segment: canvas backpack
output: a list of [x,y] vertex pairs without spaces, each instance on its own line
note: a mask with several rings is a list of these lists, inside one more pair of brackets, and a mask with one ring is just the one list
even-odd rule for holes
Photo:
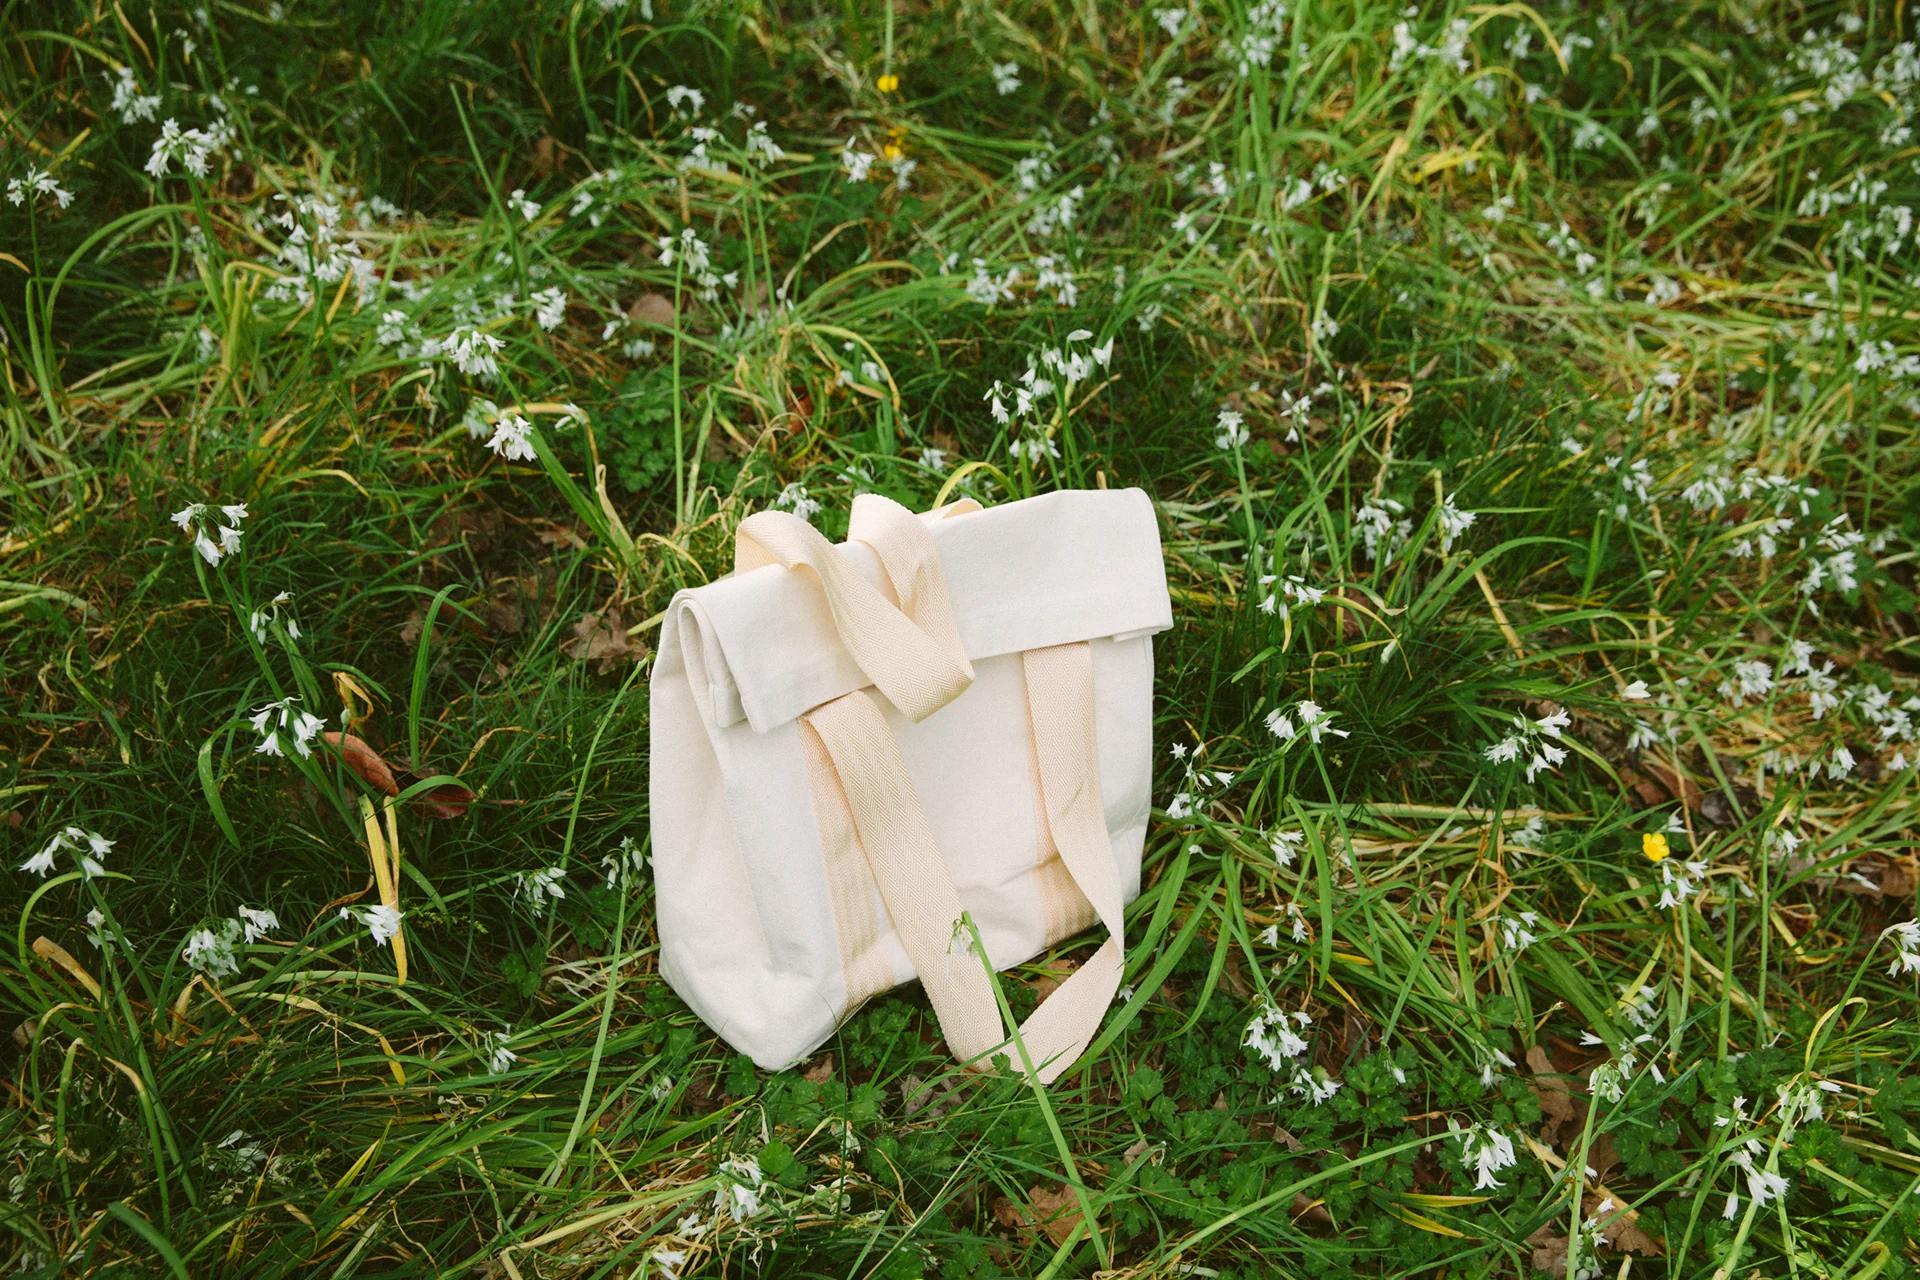
[[[1002,1053],[1050,1081],[1086,1048],[1120,985],[1124,956],[1123,909],[1138,893],[1151,775],[1152,636],[1172,624],[1154,507],[1140,490],[1059,491],[987,509],[967,500],[919,516],[877,494],[854,499],[848,542],[836,545],[791,512],[761,511],[739,525],[733,575],[674,596],[664,622],[651,681],[650,797],[662,975],[724,1040],[768,1070],[806,1059],[869,997],[911,980],[921,982],[953,1054],[977,1066]],[[973,939],[996,970],[1023,962],[1097,922],[1107,933],[1099,949],[1043,1000],[1011,1040]]]

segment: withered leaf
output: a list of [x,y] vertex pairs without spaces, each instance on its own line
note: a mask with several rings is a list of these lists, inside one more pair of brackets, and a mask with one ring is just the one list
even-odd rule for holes
[[1543,1120],[1540,1136],[1543,1142],[1552,1145],[1558,1141],[1562,1128],[1573,1121],[1576,1113],[1566,1082],[1554,1068],[1543,1047],[1535,1045],[1528,1049],[1525,1056],[1528,1067],[1535,1074],[1531,1085],[1542,1110]]
[[672,300],[657,292],[650,291],[640,295],[628,308],[627,317],[632,322],[663,327],[674,326],[677,314]]
[[367,784],[386,796],[397,796],[400,789],[392,769],[383,758],[358,736],[334,731],[326,731],[321,734],[323,742],[339,751],[344,762]]
[[630,639],[618,609],[609,609],[601,613],[584,613],[572,627],[572,638],[562,643],[562,652],[578,661],[591,662],[598,673],[603,674],[626,662],[637,662],[648,653],[647,645]]
[[1638,1214],[1624,1206],[1623,1202],[1602,1187],[1587,1193],[1584,1203],[1587,1216],[1599,1220],[1599,1233],[1613,1249],[1646,1257],[1662,1256],[1664,1249],[1660,1242],[1643,1230],[1638,1224]]
[[[401,786],[393,769],[378,752],[357,735],[326,730],[321,734],[322,742],[338,750],[344,762],[367,784],[386,796],[399,796]],[[409,803],[411,808],[424,816],[439,819],[454,819],[464,816],[476,797],[471,790],[457,783],[441,783],[412,798]]]
[[1079,1227],[1083,1217],[1078,1200],[1070,1188],[1063,1185],[1051,1190],[1037,1185],[1029,1189],[1028,1199],[1032,1224],[1057,1246],[1064,1245]]

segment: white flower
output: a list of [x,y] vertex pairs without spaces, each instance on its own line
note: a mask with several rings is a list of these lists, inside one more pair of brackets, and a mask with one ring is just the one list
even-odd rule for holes
[[403,914],[398,908],[380,904],[364,909],[361,919],[376,944],[383,945],[389,944],[400,931]]
[[1453,496],[1448,494],[1439,513],[1439,519],[1443,552],[1450,551],[1455,541],[1477,520],[1477,513],[1460,510],[1455,506]]
[[538,217],[541,207],[538,203],[528,198],[524,188],[517,188],[512,191],[506,202],[511,210],[520,214],[525,221],[530,223]]
[[1305,833],[1301,831],[1284,831],[1276,830],[1270,834],[1269,843],[1277,865],[1283,868],[1292,866],[1305,841]]
[[758,1214],[762,1208],[762,1189],[766,1177],[756,1161],[743,1157],[730,1157],[719,1168],[720,1184],[714,1194],[713,1207],[715,1214],[726,1212],[736,1222],[744,1221]]
[[537,913],[546,902],[565,899],[565,881],[566,869],[562,866],[553,866],[516,874],[513,896],[517,898],[525,898],[532,909]]
[[1538,915],[1531,911],[1522,911],[1514,915],[1501,915],[1498,922],[1502,950],[1516,954],[1538,940],[1537,936],[1532,930],[1538,923]]
[[242,925],[242,930],[245,942],[251,944],[264,935],[281,927],[276,915],[270,910],[251,908],[243,905],[238,908],[238,917]]
[[21,205],[30,197],[50,195],[60,209],[68,208],[73,198],[71,191],[60,186],[44,171],[29,164],[23,177],[9,180],[6,191],[6,199],[15,206]]
[[537,453],[531,442],[531,422],[516,414],[506,414],[496,422],[492,433],[486,443],[486,447],[508,461],[537,461]]
[[550,332],[558,329],[564,321],[568,300],[567,295],[557,287],[548,287],[534,293],[531,299],[536,308],[535,315],[536,321],[542,329]]
[[605,877],[605,888],[612,889],[642,871],[645,865],[645,854],[637,841],[631,836],[623,836],[615,852],[604,857],[600,864]]
[[1629,700],[1648,700],[1651,696],[1649,688],[1645,680],[1634,680],[1625,686],[1621,693],[1622,698]]
[[230,523],[224,524],[213,518],[209,507],[202,503],[193,503],[169,516],[169,520],[185,532],[191,534],[193,547],[209,565],[217,565],[226,556],[239,551],[242,535],[238,526],[249,516],[245,502],[221,506],[217,509]]
[[1300,720],[1301,729],[1306,732],[1313,743],[1317,744],[1322,740],[1322,736],[1329,733],[1342,738],[1351,736],[1348,731],[1331,728],[1330,722],[1334,713],[1323,709],[1313,702],[1304,700],[1298,704],[1296,709]]
[[496,1075],[503,1074],[518,1061],[518,1056],[509,1046],[511,1038],[511,1026],[498,1030],[483,1033],[480,1039],[481,1051],[487,1058],[489,1072]]
[[117,70],[112,101],[112,109],[119,113],[121,123],[137,123],[149,121],[157,114],[161,101],[159,95],[145,95],[140,93],[132,68],[124,65]]
[[1019,63],[1011,62],[994,63],[991,70],[997,93],[1004,97],[1018,90],[1021,84]]
[[1512,1140],[1508,1135],[1487,1125],[1478,1125],[1457,1132],[1462,1145],[1461,1163],[1466,1170],[1477,1174],[1476,1190],[1498,1189],[1504,1185],[1493,1175],[1515,1165],[1517,1158]]
[[239,968],[233,947],[233,938],[238,932],[230,920],[219,935],[209,928],[201,928],[190,935],[182,951],[182,959],[192,968],[215,980],[237,973]]
[[854,139],[847,139],[840,154],[840,161],[848,182],[863,182],[867,180],[871,169],[877,158],[874,154],[860,150]]
[[105,949],[110,936],[106,926],[106,916],[100,908],[96,907],[89,910],[85,918],[87,928],[86,937],[88,942],[97,949]]
[[1888,967],[1889,976],[1896,977],[1906,974],[1920,974],[1920,922],[1909,920],[1890,927],[1883,935],[1892,939],[1897,949],[1895,957]]
[[704,109],[706,100],[704,94],[697,89],[684,85],[676,84],[669,87],[666,95],[670,106],[675,112],[694,116]]
[[255,749],[257,753],[279,756],[285,755],[278,736],[284,730],[291,735],[295,750],[303,758],[311,757],[311,743],[324,727],[324,721],[308,712],[293,707],[298,696],[290,696],[257,709],[248,716],[249,723],[263,738]]
[[1304,1012],[1290,1015],[1269,1003],[1258,1010],[1243,1034],[1243,1043],[1276,1072],[1286,1072],[1308,1051],[1308,1043],[1295,1029],[1296,1025],[1304,1029],[1311,1021]]
[[43,876],[55,869],[57,853],[65,852],[74,856],[85,878],[90,879],[105,872],[103,860],[112,849],[114,842],[76,825],[68,825],[55,834],[39,852],[19,867],[21,871]]
[[499,377],[497,354],[504,349],[505,342],[495,335],[470,327],[456,329],[439,345],[439,349],[451,357],[459,370],[466,375],[491,380]]
[[1216,448],[1228,451],[1240,448],[1250,441],[1250,433],[1244,424],[1244,416],[1232,408],[1221,408],[1218,412],[1215,425],[1218,429],[1214,442]]

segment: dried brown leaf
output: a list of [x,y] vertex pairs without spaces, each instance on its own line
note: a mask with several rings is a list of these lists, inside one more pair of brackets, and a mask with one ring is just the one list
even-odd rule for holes
[[618,609],[609,609],[602,613],[584,613],[572,627],[572,638],[562,643],[562,652],[578,661],[593,663],[596,672],[603,674],[627,662],[637,662],[648,653],[647,645],[630,639]]
[[324,743],[337,749],[345,763],[367,784],[386,796],[397,796],[400,789],[392,769],[383,758],[358,736],[334,731],[325,731],[320,735]]
[[640,295],[629,307],[627,315],[630,322],[666,327],[675,325],[677,313],[672,300],[657,292],[650,291]]

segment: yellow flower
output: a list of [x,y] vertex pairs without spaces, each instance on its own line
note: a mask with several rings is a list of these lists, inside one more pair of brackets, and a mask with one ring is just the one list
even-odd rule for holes
[[883,157],[890,163],[897,163],[905,154],[904,150],[897,142],[889,142],[884,144],[881,150]]
[[880,75],[877,79],[876,84],[878,91],[884,94],[897,92],[900,87],[900,77],[896,74],[889,73]]
[[1670,852],[1666,836],[1658,831],[1642,834],[1642,852],[1649,861],[1657,863],[1668,857]]

